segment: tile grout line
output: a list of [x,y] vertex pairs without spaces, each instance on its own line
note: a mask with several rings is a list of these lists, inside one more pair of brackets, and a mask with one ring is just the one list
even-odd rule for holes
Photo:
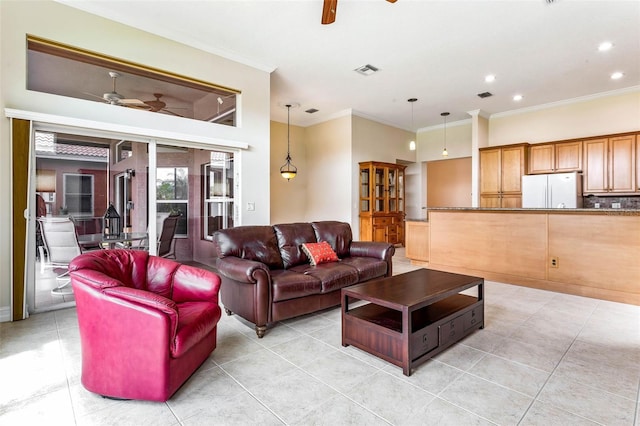
[[[520,425],[535,402],[538,401],[538,398],[548,383],[554,375],[557,369],[565,358],[567,354],[573,346],[581,332],[583,331],[586,325],[593,315],[598,304],[598,302],[591,311],[591,312],[582,325],[580,329],[576,334],[571,343],[564,352],[562,356],[555,366],[538,391],[527,408],[518,422],[517,425]],[[600,423],[594,420],[585,417],[580,414],[569,411],[551,404],[553,406],[565,412],[568,412],[582,418],[592,422],[600,424]]]

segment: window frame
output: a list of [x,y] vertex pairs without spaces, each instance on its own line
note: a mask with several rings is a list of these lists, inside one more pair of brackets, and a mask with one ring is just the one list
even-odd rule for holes
[[[181,214],[175,236],[177,238],[188,238],[189,232],[189,205],[190,201],[189,180],[189,167],[185,166],[161,166],[156,168],[156,193],[155,197],[156,211],[158,213],[168,213],[159,208],[160,205],[184,205],[184,216]],[[176,181],[175,177],[177,176],[176,169],[184,169],[186,172],[186,199],[160,199],[158,196],[158,177],[163,169],[174,169],[174,197],[175,195]],[[178,232],[183,225],[185,231],[184,233]],[[162,229],[158,229],[158,234]]]
[[[93,174],[73,173],[62,173],[63,181],[63,205],[66,210],[67,214],[77,217],[91,217],[95,216],[94,205],[95,177]],[[67,177],[72,177],[89,178],[91,189],[89,193],[77,192],[79,193],[70,193],[79,197],[88,196],[90,197],[90,211],[86,212],[80,211],[70,211],[68,200],[69,195]],[[80,208],[82,203],[79,203]]]
[[[232,227],[235,217],[236,202],[235,193],[236,178],[235,173],[235,158],[234,153],[222,151],[210,151],[222,153],[226,156],[224,160],[212,160],[201,165],[202,179],[202,232],[201,239],[209,241],[213,241],[213,233],[209,231],[210,218],[221,217],[220,229]],[[212,187],[215,188],[217,183],[214,177],[213,187],[211,184],[212,174],[219,170],[221,176],[219,187],[222,189],[218,195],[214,189],[212,192]],[[215,213],[221,214],[214,214],[214,210],[219,210]],[[223,209],[219,211],[220,206]]]

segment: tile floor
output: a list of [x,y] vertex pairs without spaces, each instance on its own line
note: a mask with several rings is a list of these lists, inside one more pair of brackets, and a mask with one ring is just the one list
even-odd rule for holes
[[[80,384],[80,345],[74,308],[38,314],[24,321],[0,324],[0,424],[121,425],[463,425],[640,425],[638,398],[640,378],[640,307],[525,288],[487,281],[486,288],[485,327],[418,368],[407,378],[400,369],[354,348],[341,346],[339,308],[285,321],[269,329],[264,339],[258,339],[251,328],[234,316],[221,318],[217,349],[171,400],[165,403],[108,400],[87,392]],[[413,269],[400,250],[394,261],[395,274]]]

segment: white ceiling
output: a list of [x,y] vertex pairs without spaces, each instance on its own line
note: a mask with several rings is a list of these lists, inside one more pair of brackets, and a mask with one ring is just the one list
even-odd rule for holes
[[[286,123],[286,103],[299,103],[301,107],[291,111],[291,124],[306,126],[338,115],[349,109],[361,116],[409,130],[442,124],[441,112],[450,111],[448,122],[469,119],[468,111],[479,110],[492,114],[598,94],[640,87],[640,1],[528,0],[491,1],[487,0],[462,1],[400,0],[393,4],[383,0],[338,0],[336,23],[321,26],[322,0],[204,0],[124,1],[102,0],[58,0],[65,4],[269,71],[273,70],[271,81],[271,119]],[[352,70],[366,64],[376,65],[381,71],[371,76],[362,76]],[[598,44],[608,40],[615,45],[609,52],[598,52]],[[481,100],[476,94],[489,90],[494,96]],[[623,79],[610,80],[613,71],[624,72]],[[496,75],[496,82],[485,83],[484,76],[491,73]],[[412,122],[411,105],[406,99],[416,97]],[[511,99],[518,92],[525,97],[516,103]],[[303,111],[314,107],[320,111],[312,115]]]

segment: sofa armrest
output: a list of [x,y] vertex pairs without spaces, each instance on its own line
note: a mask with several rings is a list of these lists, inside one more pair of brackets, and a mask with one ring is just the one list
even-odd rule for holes
[[381,242],[357,241],[352,241],[350,248],[350,255],[354,257],[373,257],[378,259],[390,261],[395,252],[395,248],[392,244]]
[[264,263],[240,258],[232,256],[217,259],[216,267],[222,275],[235,281],[254,284],[258,282],[260,273],[261,272],[269,277],[270,273],[269,269]]

